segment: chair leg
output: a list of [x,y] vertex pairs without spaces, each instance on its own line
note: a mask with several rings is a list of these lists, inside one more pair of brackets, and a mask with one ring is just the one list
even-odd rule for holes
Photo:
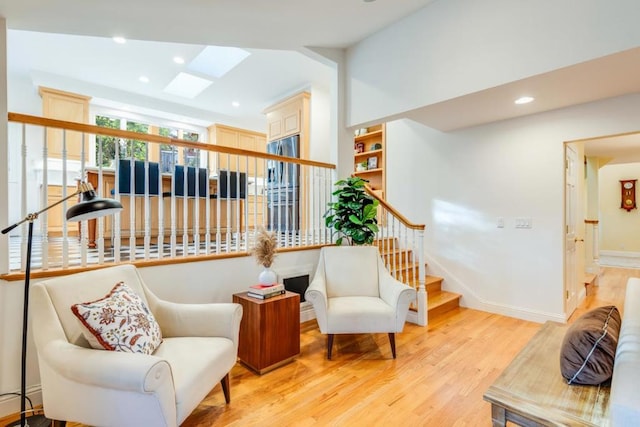
[[230,403],[230,399],[229,378],[229,374],[226,374],[221,380],[221,384],[225,399],[226,403],[228,404]]
[[393,333],[388,333],[390,343],[393,357],[395,360],[396,356],[395,335],[394,333]]
[[65,427],[66,425],[66,421],[54,420],[52,420],[52,426],[55,427]]
[[331,360],[332,352],[332,348],[333,344],[334,334],[328,334],[327,343],[327,359],[330,360]]

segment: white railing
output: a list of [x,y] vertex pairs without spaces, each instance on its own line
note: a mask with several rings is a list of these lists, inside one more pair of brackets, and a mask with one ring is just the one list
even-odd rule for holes
[[[19,175],[13,179],[20,184],[20,189],[10,188],[10,200],[20,201],[19,208],[10,201],[9,218],[16,221],[70,194],[80,180],[92,183],[99,196],[115,198],[123,204],[124,210],[116,215],[82,222],[79,227],[63,220],[63,214],[73,202],[64,202],[61,208],[41,214],[32,263],[34,268],[42,270],[123,262],[166,260],[191,256],[215,256],[247,251],[252,246],[256,228],[263,226],[277,233],[281,249],[331,244],[331,235],[325,227],[323,215],[330,197],[335,165],[159,136],[9,113],[9,145],[21,147],[21,165]],[[4,273],[25,271],[26,230],[16,227],[7,243],[10,271]],[[161,145],[199,150],[199,158],[188,163],[176,157],[168,166],[150,154]],[[113,160],[108,167],[104,165],[102,139],[97,134],[117,138]],[[123,157],[134,150],[120,152],[126,141],[135,139],[142,152],[135,160]],[[87,157],[89,144],[95,144],[96,162],[88,162]],[[72,151],[67,141],[79,142]],[[51,157],[53,151],[60,153],[59,157]]]
[[[66,201],[41,215],[32,258],[32,267],[37,270],[64,269],[124,262],[166,262],[187,257],[213,258],[246,251],[252,247],[256,229],[262,226],[277,233],[280,249],[294,249],[333,244],[333,233],[326,227],[324,218],[336,179],[334,165],[318,162],[116,129],[9,113],[9,143],[11,147],[20,146],[20,166],[8,181],[20,184],[9,188],[9,218],[16,221],[74,192],[79,181],[89,181],[100,196],[114,198],[123,204],[124,210],[117,215],[82,222],[79,226],[65,221],[63,213],[76,201]],[[369,193],[380,202],[378,217],[379,230],[377,240],[388,268],[397,279],[416,288],[417,296],[408,320],[421,325],[427,324],[424,245],[424,225],[413,224],[368,188]],[[26,228],[22,226],[11,233],[0,253],[8,257],[9,270],[0,274],[24,272],[26,263]],[[160,165],[160,154],[157,159],[149,154],[162,145],[199,150],[200,156],[192,165],[174,158],[169,165]],[[97,134],[117,139],[113,160],[109,166],[104,166],[105,148]],[[142,152],[136,159],[126,158],[120,149],[127,140],[137,140]],[[88,162],[88,153],[95,147],[95,162]]]
[[424,232],[425,226],[421,224],[414,224],[409,221],[383,199],[379,198],[376,192],[365,186],[369,195],[379,201],[377,220],[379,230],[376,237],[376,241],[381,252],[387,268],[396,279],[415,288],[417,292],[416,300],[412,307],[408,320],[423,326],[427,324],[427,295],[425,283],[426,273],[424,251]]

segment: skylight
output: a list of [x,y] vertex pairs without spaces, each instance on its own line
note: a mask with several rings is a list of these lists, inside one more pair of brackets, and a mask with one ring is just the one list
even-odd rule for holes
[[187,73],[181,72],[164,88],[164,92],[183,97],[192,99],[197,96],[210,85],[212,84],[212,81],[189,74]]
[[216,78],[220,78],[236,66],[251,54],[243,49],[232,47],[206,46],[188,65],[188,69]]

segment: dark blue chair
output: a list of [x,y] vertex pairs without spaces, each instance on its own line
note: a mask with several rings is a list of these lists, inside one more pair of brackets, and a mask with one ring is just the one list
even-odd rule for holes
[[[174,189],[174,193],[176,197],[185,197],[184,182],[184,166],[180,165],[176,165],[174,171],[173,183]],[[196,194],[196,167],[187,167],[187,189],[186,196],[190,198],[195,198]],[[198,197],[202,198],[206,197],[208,182],[208,172],[206,168],[198,168]],[[162,195],[166,197],[171,197],[171,192],[166,192]],[[215,195],[211,195],[212,198]]]
[[[118,187],[118,193],[123,194],[130,195],[131,191],[131,159],[120,159],[118,163],[117,173],[119,182]],[[145,161],[135,160],[134,167],[134,195],[145,195]],[[151,197],[159,195],[159,167],[158,163],[152,162],[148,162],[148,193]],[[115,194],[115,190],[111,190],[111,194]]]
[[[218,195],[220,198],[241,199],[246,199],[247,186],[246,173],[242,172],[239,173],[235,171],[219,170]],[[238,192],[238,178],[239,180],[239,195]]]

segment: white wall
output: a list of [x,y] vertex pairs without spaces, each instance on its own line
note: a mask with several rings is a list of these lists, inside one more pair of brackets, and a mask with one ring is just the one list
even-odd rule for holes
[[[620,207],[621,199],[621,190],[620,180],[640,179],[640,163],[622,164],[606,165],[599,170],[599,203],[600,249],[604,251],[629,252],[640,254],[640,211],[636,209],[628,211]],[[636,197],[640,197],[640,193],[636,188]]]
[[331,114],[330,95],[328,89],[316,87],[312,87],[311,91],[310,110],[310,136],[309,159],[324,162],[330,162],[330,152],[332,139],[331,135],[330,112]]
[[[255,261],[254,257],[241,257],[226,260],[167,265],[140,269],[143,279],[150,289],[160,297],[171,301],[191,303],[231,302],[233,293],[242,292],[255,283],[262,268]],[[19,391],[20,387],[20,372],[22,308],[24,281],[5,282],[0,280],[0,361],[0,394]],[[315,272],[319,250],[282,253],[277,256],[272,267],[278,274],[307,273],[312,277]],[[27,375],[27,390],[35,405],[41,402],[38,368],[36,354],[30,334],[28,354]],[[0,417],[19,411],[19,399],[15,397],[0,397]]]
[[350,98],[348,126],[369,122],[456,97],[635,47],[640,44],[640,28],[637,24],[637,18],[640,14],[640,3],[636,0],[612,0],[606,1],[562,0],[515,1],[509,0],[448,0],[434,2],[421,10],[364,40],[348,50],[348,65]]
[[[439,132],[409,120],[399,120],[387,124],[387,190],[389,201],[412,221],[426,224],[426,241],[428,270],[445,278],[445,288],[463,293],[462,305],[533,320],[564,320],[563,292],[564,141],[636,130],[640,128],[637,117],[640,112],[640,95],[631,95],[448,133]],[[515,229],[515,217],[531,217],[532,229]],[[497,217],[504,217],[505,228],[497,228]]]

